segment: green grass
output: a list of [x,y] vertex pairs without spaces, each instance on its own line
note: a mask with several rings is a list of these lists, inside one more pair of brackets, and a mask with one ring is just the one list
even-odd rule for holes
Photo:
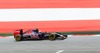
[[[100,34],[100,31],[79,31],[75,32],[59,32],[62,34],[69,34],[67,35],[74,34]],[[13,33],[1,33],[0,36],[13,36]]]
[[0,36],[13,36],[13,33],[0,33]]
[[74,34],[100,34],[100,31],[79,31],[75,32],[61,32],[61,34],[69,34],[67,35]]

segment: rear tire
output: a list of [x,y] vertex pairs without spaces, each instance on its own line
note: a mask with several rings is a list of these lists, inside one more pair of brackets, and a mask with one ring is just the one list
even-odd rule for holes
[[24,38],[20,37],[22,36],[18,34],[18,35],[15,36],[15,40],[18,41],[20,41]]

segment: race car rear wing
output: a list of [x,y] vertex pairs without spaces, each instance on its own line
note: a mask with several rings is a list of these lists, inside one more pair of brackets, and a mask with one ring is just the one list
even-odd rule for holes
[[23,29],[18,29],[20,30],[14,30],[14,37],[19,34],[22,36],[23,36]]

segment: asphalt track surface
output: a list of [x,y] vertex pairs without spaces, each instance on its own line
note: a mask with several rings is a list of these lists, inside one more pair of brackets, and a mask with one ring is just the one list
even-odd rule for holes
[[13,37],[5,38],[0,38],[0,53],[100,53],[100,36],[72,36],[67,39],[63,40],[49,41],[51,40],[33,40],[27,41],[29,40],[25,41],[16,42]]

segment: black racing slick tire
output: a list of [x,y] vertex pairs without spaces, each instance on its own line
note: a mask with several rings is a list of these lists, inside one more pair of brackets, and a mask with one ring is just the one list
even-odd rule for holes
[[63,37],[61,37],[61,40],[63,40],[67,38],[68,36],[67,35],[63,35]]
[[64,35],[65,39],[68,38],[68,35]]
[[22,39],[21,34],[20,36],[19,34],[15,36],[15,40],[17,41],[21,41]]
[[66,38],[62,37],[61,40],[64,40]]
[[50,34],[49,36],[49,40],[53,40],[52,41],[56,39],[56,35],[54,34]]

